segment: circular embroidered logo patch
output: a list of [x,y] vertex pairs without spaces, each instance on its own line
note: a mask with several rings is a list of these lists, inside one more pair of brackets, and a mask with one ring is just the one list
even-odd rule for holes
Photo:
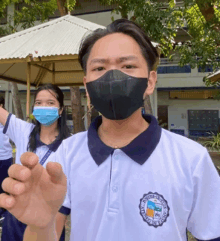
[[139,207],[140,209],[140,213],[144,221],[148,223],[149,226],[154,226],[156,229],[158,226],[162,226],[165,221],[166,223],[167,218],[169,215],[169,211],[170,209],[167,202],[162,195],[161,195],[156,192],[155,193],[149,192],[148,194],[144,194],[142,199],[140,199],[140,203]]

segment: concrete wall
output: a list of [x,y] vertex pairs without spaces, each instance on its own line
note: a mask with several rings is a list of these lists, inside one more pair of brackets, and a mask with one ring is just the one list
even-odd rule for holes
[[205,83],[203,81],[203,77],[207,75],[207,73],[198,72],[198,70],[196,67],[195,69],[191,69],[191,73],[181,73],[163,74],[158,74],[158,79],[157,86],[158,88],[165,87],[197,87],[195,86],[205,87]]
[[168,107],[168,129],[184,129],[187,136],[188,136],[188,116],[187,111],[190,110],[219,110],[219,119],[220,117],[220,102],[216,100],[211,99],[203,100],[187,100],[169,99],[169,92],[167,91],[158,91],[158,105],[167,105]]
[[111,13],[111,11],[107,11],[105,12],[95,13],[91,14],[81,15],[77,15],[76,17],[92,22],[100,25],[106,26],[112,22],[111,18],[113,17],[114,19],[115,20],[120,18],[120,15],[114,14]]

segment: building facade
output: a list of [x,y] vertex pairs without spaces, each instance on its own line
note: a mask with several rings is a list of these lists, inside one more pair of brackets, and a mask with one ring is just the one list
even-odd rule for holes
[[[159,122],[163,127],[179,134],[195,138],[199,136],[207,136],[212,132],[216,133],[219,129],[220,107],[220,103],[214,99],[218,92],[216,89],[206,87],[203,81],[204,76],[212,70],[207,68],[205,73],[201,72],[201,70],[196,68],[191,70],[190,66],[178,67],[178,61],[172,61],[162,58],[157,71],[158,75],[158,81],[154,93],[150,97],[154,116],[157,116]],[[110,13],[114,6],[101,6],[97,0],[84,0],[80,2],[80,6],[71,13],[77,17],[105,26],[112,22],[112,17],[117,20],[121,16]],[[9,83],[2,80],[0,80],[0,95],[4,96],[6,100],[6,108],[11,112],[13,112],[12,98],[11,96]],[[72,126],[70,113],[71,107],[69,88],[62,88],[65,93],[65,103],[69,115],[69,125]],[[25,114],[26,102],[26,86],[18,85],[23,112]],[[5,25],[10,15],[21,6],[12,4],[7,9],[6,19],[0,20],[0,24]],[[86,110],[86,99],[84,87],[82,85],[81,94],[83,108]],[[32,90],[31,95],[32,105],[33,103],[34,87]],[[60,16],[56,11],[55,15],[50,17],[50,19]],[[185,35],[179,36],[179,40],[184,39]],[[36,25],[41,23],[37,21]]]

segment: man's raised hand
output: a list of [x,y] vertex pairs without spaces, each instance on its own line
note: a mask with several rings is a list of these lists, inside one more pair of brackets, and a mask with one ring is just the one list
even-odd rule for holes
[[64,200],[66,192],[66,177],[63,172],[60,164],[55,162],[49,162],[46,167],[46,169],[39,164],[37,155],[30,152],[26,152],[21,157],[21,161],[22,165],[15,164],[10,167],[8,172],[10,176],[4,180],[2,184],[3,190],[10,195],[4,194],[6,193],[0,195],[0,206],[6,209],[22,222],[30,226],[41,228],[45,227],[54,220],[56,215]]

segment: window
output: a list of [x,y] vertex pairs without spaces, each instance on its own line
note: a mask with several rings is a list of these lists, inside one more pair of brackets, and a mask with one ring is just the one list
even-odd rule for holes
[[213,72],[213,67],[211,66],[206,66],[205,69],[201,69],[203,68],[201,67],[198,68],[198,72]]
[[170,91],[169,96],[170,99],[214,99],[215,97],[219,92],[218,90],[184,90],[180,91]]
[[175,65],[177,66],[159,66],[157,70],[157,73],[160,74],[166,74],[181,73],[191,73],[191,67],[188,65],[186,65],[182,67]]

